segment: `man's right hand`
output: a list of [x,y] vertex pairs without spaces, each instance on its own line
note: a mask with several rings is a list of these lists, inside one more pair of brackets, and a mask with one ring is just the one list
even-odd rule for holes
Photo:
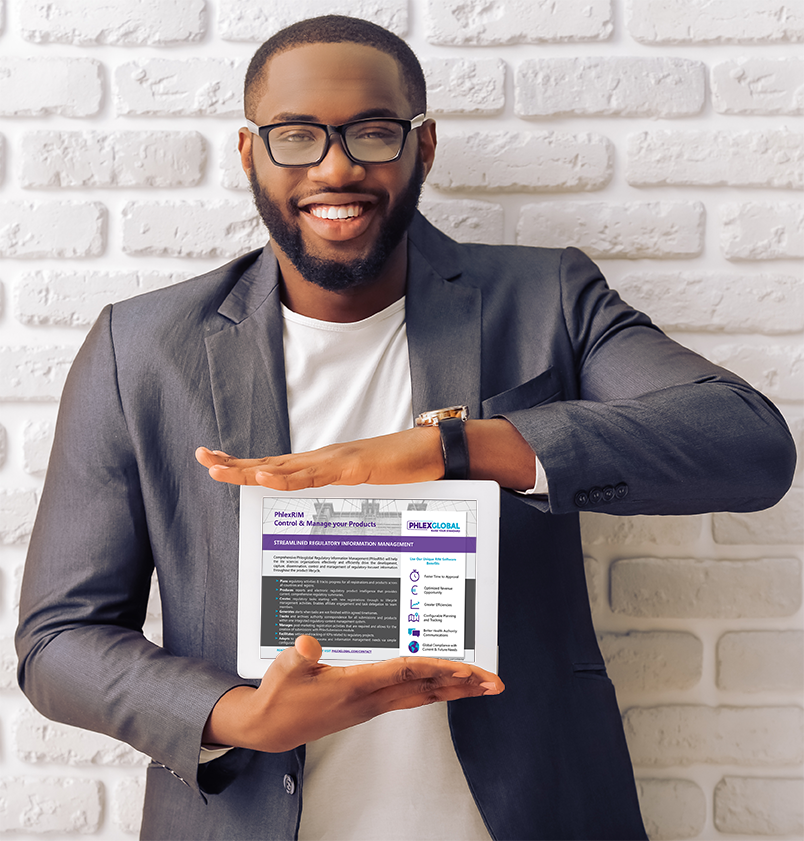
[[478,667],[434,658],[402,657],[374,663],[335,667],[319,663],[322,647],[312,636],[299,636],[294,647],[282,651],[267,671],[259,687],[238,686],[223,695],[212,711],[204,731],[203,744],[231,745],[269,752],[281,752],[363,722],[388,711],[412,708],[436,702],[501,693],[505,687],[499,677]]

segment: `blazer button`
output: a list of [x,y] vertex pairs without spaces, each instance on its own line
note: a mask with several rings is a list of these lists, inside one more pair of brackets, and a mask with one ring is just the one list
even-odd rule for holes
[[284,789],[288,795],[294,795],[296,788],[296,781],[294,777],[289,774],[285,774],[283,781]]
[[603,492],[599,487],[595,487],[589,490],[589,500],[593,506],[599,505],[603,499]]
[[582,508],[586,507],[589,503],[589,496],[586,491],[582,490],[576,493],[574,497],[574,502],[577,507]]
[[606,503],[610,502],[614,499],[615,495],[615,490],[613,486],[608,485],[603,487],[602,491],[603,499]]
[[614,489],[617,499],[622,500],[628,495],[629,489],[627,484],[623,482],[616,485]]

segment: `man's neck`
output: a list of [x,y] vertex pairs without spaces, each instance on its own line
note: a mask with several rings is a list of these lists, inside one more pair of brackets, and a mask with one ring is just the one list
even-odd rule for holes
[[384,309],[405,295],[407,264],[407,237],[406,235],[392,253],[378,278],[371,283],[342,291],[330,291],[308,281],[302,276],[280,248],[271,243],[279,265],[282,303],[294,312],[318,320],[342,323],[360,321]]

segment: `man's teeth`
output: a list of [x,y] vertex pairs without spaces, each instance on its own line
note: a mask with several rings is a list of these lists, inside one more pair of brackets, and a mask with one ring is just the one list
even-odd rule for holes
[[310,214],[320,218],[333,220],[338,219],[344,219],[356,217],[362,215],[363,209],[361,205],[357,204],[351,205],[341,205],[335,206],[315,205],[310,208]]

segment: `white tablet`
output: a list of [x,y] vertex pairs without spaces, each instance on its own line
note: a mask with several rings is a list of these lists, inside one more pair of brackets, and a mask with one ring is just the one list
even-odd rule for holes
[[275,656],[303,633],[317,637],[324,650],[322,662],[337,665],[387,659],[403,655],[452,659],[497,672],[497,615],[500,488],[494,481],[440,481],[405,485],[330,486],[293,492],[280,492],[256,486],[241,487],[238,628],[238,673],[245,678],[261,678]]

